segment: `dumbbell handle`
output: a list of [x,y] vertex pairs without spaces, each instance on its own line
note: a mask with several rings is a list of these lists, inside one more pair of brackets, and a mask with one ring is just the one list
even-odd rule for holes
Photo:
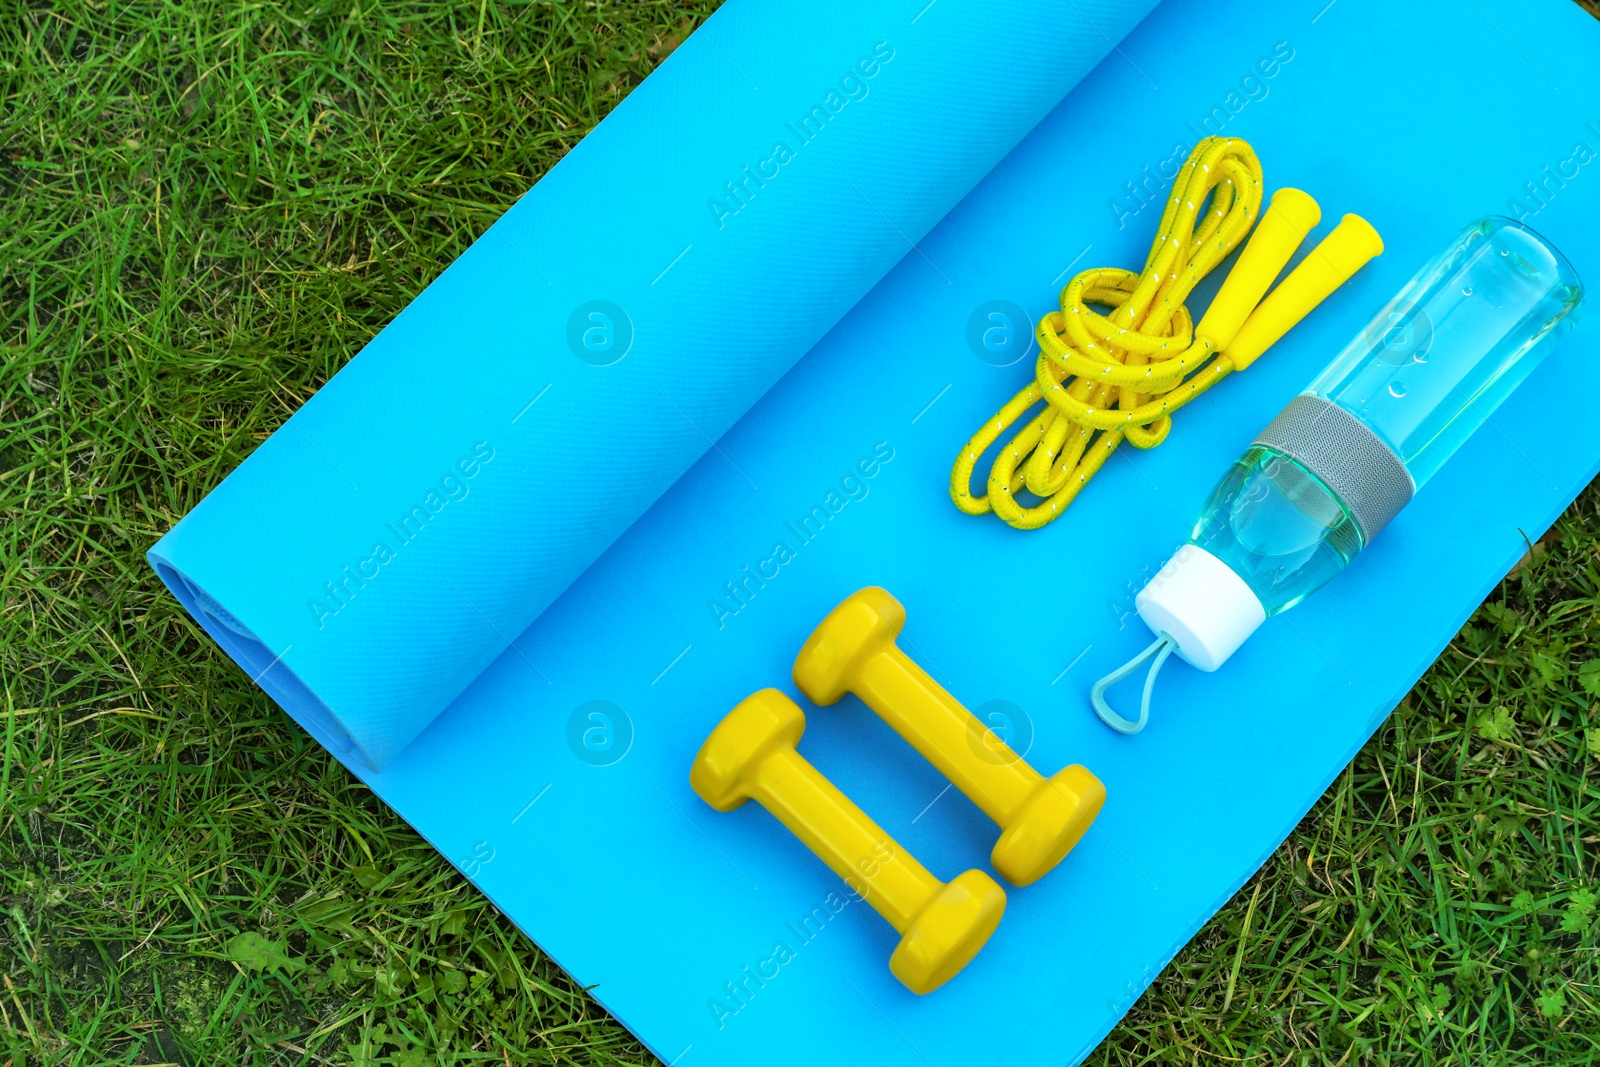
[[1040,775],[1021,757],[998,762],[982,759],[968,748],[972,738],[983,738],[988,728],[892,642],[861,662],[851,690],[1000,826],[1006,826],[1043,781]]
[[865,899],[902,934],[917,914],[944,885],[792,747],[776,750],[766,757],[749,787],[750,797],[762,805],[856,891],[865,894]]

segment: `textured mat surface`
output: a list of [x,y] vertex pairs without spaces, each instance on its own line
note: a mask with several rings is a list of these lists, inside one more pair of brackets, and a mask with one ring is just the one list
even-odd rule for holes
[[253,676],[276,664],[262,684],[341,754],[380,768],[415,736],[867,292],[1104,54],[1153,4],[1153,0],[1104,0],[1079,5],[1022,0],[984,6],[950,4],[935,17],[869,5],[727,4],[160,544],[152,555],[165,578],[205,610]]

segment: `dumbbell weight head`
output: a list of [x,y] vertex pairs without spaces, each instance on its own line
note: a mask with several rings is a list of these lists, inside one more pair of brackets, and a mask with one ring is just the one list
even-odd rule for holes
[[1082,765],[1072,765],[1043,780],[1002,833],[991,854],[992,864],[1014,885],[1027,886],[1054,868],[1078,842],[1101,810],[1106,796],[1105,786]]
[[907,620],[904,606],[885,589],[868,586],[837,606],[808,638],[794,664],[793,678],[802,691],[818,706],[827,706],[836,702],[846,693],[858,665],[894,643]]
[[752,775],[772,752],[796,746],[805,729],[805,718],[799,707],[777,690],[764,689],[745,699],[716,727],[703,744],[691,768],[690,782],[693,790],[717,811],[732,811],[748,799]]
[[942,887],[912,921],[890,959],[890,971],[915,994],[925,994],[945,983],[971,961],[998,926],[1005,908],[1006,899],[1003,889],[985,872],[972,868]]

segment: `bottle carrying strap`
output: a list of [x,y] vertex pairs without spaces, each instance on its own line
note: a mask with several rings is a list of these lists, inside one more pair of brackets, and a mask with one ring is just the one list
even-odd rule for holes
[[[1168,658],[1177,648],[1177,641],[1164,631],[1153,643],[1128,662],[1099,679],[1091,690],[1091,703],[1097,715],[1107,726],[1124,734],[1137,734],[1148,722],[1151,697],[1157,675]],[[1129,720],[1112,709],[1105,699],[1106,690],[1132,674],[1150,658],[1154,657],[1146,677],[1142,692],[1139,714],[1137,720]]]

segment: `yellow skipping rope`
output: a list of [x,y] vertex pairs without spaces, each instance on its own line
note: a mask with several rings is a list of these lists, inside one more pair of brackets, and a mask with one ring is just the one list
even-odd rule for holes
[[[1058,517],[1125,439],[1142,450],[1160,445],[1171,431],[1171,414],[1234,371],[1244,369],[1383,248],[1380,237],[1364,219],[1349,214],[1265,300],[1261,299],[1310,230],[1320,222],[1320,208],[1310,196],[1296,189],[1279,189],[1264,216],[1262,168],[1251,146],[1238,138],[1208,137],[1197,145],[1177,175],[1143,271],[1096,267],[1079,273],[1061,290],[1060,309],[1042,317],[1035,332],[1040,348],[1033,380],[991,417],[960,451],[951,473],[950,494],[958,509],[975,516],[991,511],[1017,529],[1037,529]],[[1196,285],[1243,241],[1260,215],[1261,222],[1197,327],[1185,302]],[[996,455],[983,496],[971,494],[971,477],[979,457],[1042,399],[1047,404]],[[1040,501],[1030,507],[1017,498],[1024,488]]]

